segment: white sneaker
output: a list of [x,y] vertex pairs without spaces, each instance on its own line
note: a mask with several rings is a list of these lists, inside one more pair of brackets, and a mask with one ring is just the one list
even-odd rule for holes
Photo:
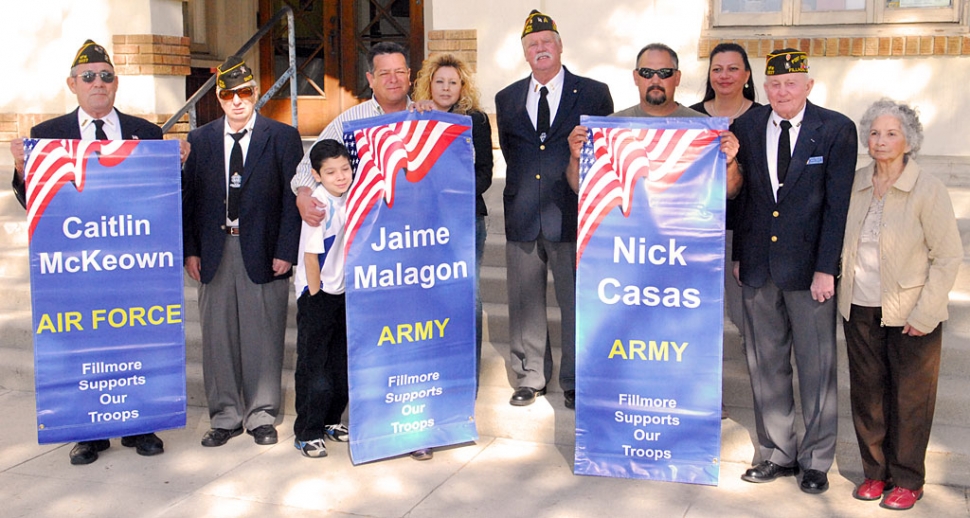
[[338,442],[349,442],[349,431],[346,425],[340,424],[325,426],[326,438]]
[[294,445],[296,449],[300,450],[304,456],[312,458],[321,458],[327,456],[327,451],[323,438],[319,439],[315,439],[308,441],[300,441],[294,438]]

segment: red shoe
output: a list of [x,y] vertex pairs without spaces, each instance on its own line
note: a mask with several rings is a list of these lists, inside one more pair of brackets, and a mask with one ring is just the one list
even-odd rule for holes
[[880,503],[880,507],[896,510],[906,510],[910,509],[915,505],[916,501],[920,500],[923,495],[923,489],[915,490],[915,491],[896,486]]
[[873,501],[882,498],[884,492],[892,488],[891,486],[887,487],[887,482],[880,480],[866,479],[863,483],[855,489],[852,496],[856,499],[866,501]]

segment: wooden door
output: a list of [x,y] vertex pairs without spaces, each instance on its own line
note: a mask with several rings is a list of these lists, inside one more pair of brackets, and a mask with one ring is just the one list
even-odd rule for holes
[[[365,75],[367,69],[366,54],[371,45],[380,41],[394,41],[403,45],[409,54],[413,76],[420,67],[424,49],[423,0],[260,0],[259,20],[261,24],[266,23],[280,7],[287,4],[293,9],[296,21],[296,31],[299,131],[305,136],[317,136],[336,115],[372,96]],[[287,27],[284,19],[260,44],[260,81],[262,91],[266,91],[288,66]],[[291,122],[288,85],[263,107],[261,114],[287,123]]]

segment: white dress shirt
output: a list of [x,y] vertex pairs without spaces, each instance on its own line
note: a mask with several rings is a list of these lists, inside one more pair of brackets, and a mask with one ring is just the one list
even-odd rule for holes
[[550,110],[550,128],[553,126],[560,102],[564,80],[564,68],[560,66],[560,71],[546,84],[540,84],[532,75],[528,92],[526,108],[534,128],[537,127],[537,122],[538,104],[540,97],[540,89],[544,86],[548,89],[547,98]]
[[[781,133],[780,123],[784,119],[772,110],[766,129],[766,150],[768,167],[770,179],[775,199],[777,202],[777,195],[779,188],[777,169],[778,143]],[[794,151],[805,111],[805,106],[792,118],[788,119],[792,126],[789,130],[791,153],[790,157],[794,155]]]
[[[102,119],[105,123],[102,128],[109,140],[120,140],[123,138],[118,115],[116,110],[112,108],[111,112]],[[78,108],[78,121],[82,140],[96,140],[96,127],[94,123],[95,118],[87,114],[82,108]]]

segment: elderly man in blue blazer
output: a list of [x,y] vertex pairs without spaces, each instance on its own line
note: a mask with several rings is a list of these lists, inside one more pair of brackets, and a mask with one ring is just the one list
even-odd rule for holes
[[[814,82],[809,76],[806,53],[786,48],[767,55],[765,89],[770,105],[753,109],[735,121],[732,128],[741,143],[737,157],[744,176],[740,199],[741,210],[733,248],[742,285],[745,349],[753,391],[756,426],[761,462],[745,472],[741,479],[757,483],[804,472],[799,488],[806,493],[819,494],[828,488],[827,472],[834,459],[837,435],[836,326],[835,284],[857,154],[856,126],[845,116],[806,101]],[[797,367],[805,432],[801,441],[796,437],[791,356],[793,350]]]
[[[72,112],[38,124],[29,130],[31,139],[115,140],[150,139],[155,140],[162,139],[163,134],[159,126],[141,118],[127,115],[114,108],[114,102],[119,82],[108,54],[102,46],[89,39],[85,41],[76,54],[67,82],[69,89],[76,95],[79,107]],[[12,186],[18,201],[26,208],[26,189],[24,175],[24,139],[13,139],[10,145],[15,164]],[[111,447],[108,439],[79,442],[70,452],[71,463],[75,465],[90,464],[98,459],[99,453]],[[164,453],[163,441],[152,433],[121,438],[122,445],[135,448],[138,454],[148,456]],[[183,162],[189,151],[189,145],[183,141],[180,146]]]
[[288,279],[297,257],[301,221],[289,185],[304,151],[297,129],[254,113],[259,91],[250,68],[239,57],[231,56],[218,68],[217,95],[225,116],[191,132],[188,138],[193,150],[183,169],[183,221],[185,268],[191,277],[200,282],[199,301],[203,343],[203,374],[211,427],[200,442],[207,447],[221,446],[245,429],[261,446],[277,443],[275,424],[281,407],[281,381],[288,296]]
[[504,196],[508,282],[511,367],[519,384],[509,403],[516,406],[528,405],[545,392],[553,371],[546,313],[546,290],[547,268],[553,272],[557,299],[561,312],[562,340],[559,382],[568,408],[575,406],[575,280],[578,201],[565,176],[570,157],[567,136],[579,122],[580,115],[610,115],[614,110],[608,85],[572,74],[561,65],[562,42],[555,23],[546,15],[534,9],[527,18],[521,40],[525,56],[533,74],[501,90],[495,97],[499,142],[507,164],[506,186]]

